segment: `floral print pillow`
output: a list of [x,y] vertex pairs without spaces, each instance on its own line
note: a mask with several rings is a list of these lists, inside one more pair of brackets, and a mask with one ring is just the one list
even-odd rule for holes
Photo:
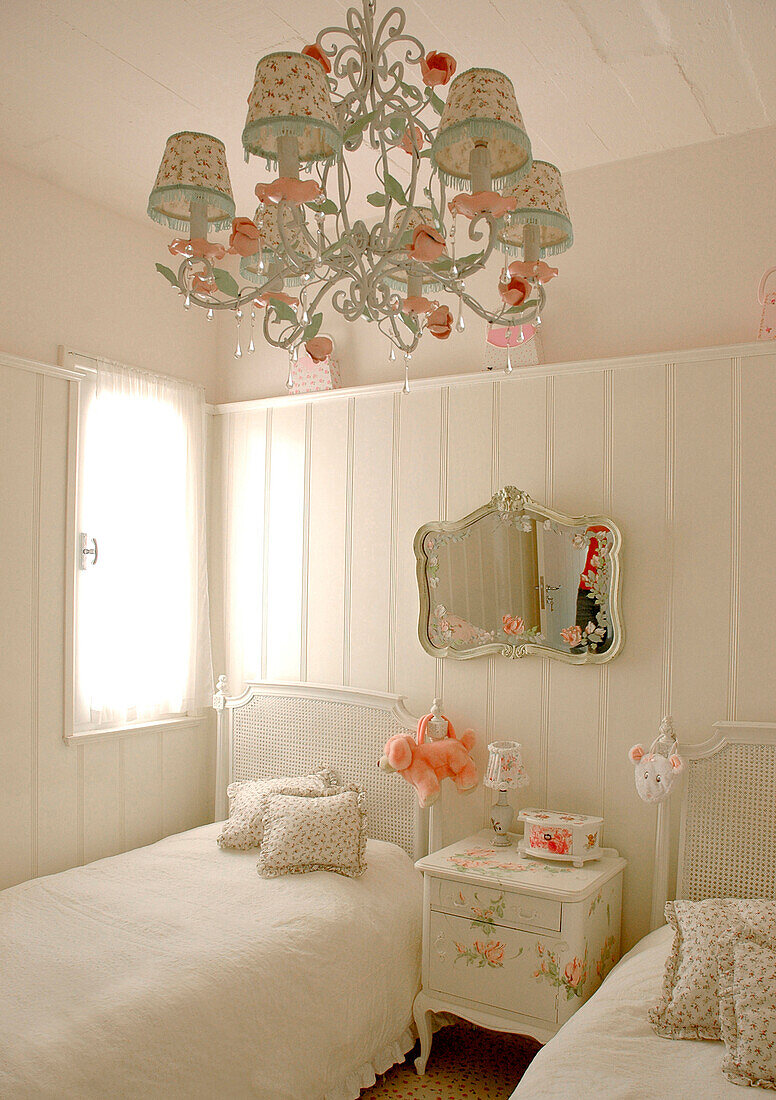
[[720,942],[718,958],[719,976],[719,999],[721,1030],[727,1053],[721,1068],[734,1084],[776,1089],[776,941],[738,920]]
[[262,817],[268,797],[281,791],[308,796],[319,795],[330,789],[339,789],[339,779],[333,769],[324,767],[309,775],[293,777],[282,777],[265,780],[251,780],[236,782],[229,785],[227,791],[230,802],[230,812],[217,839],[218,847],[245,850],[260,845],[262,838]]
[[654,1030],[664,1038],[721,1039],[719,1009],[717,951],[720,939],[738,919],[754,930],[776,938],[776,902],[754,899],[708,899],[700,901],[675,901],[666,903],[665,917],[674,930],[672,950],[667,961],[661,1000],[648,1014]]
[[364,794],[358,787],[353,786],[337,791],[324,791],[324,797],[312,798],[277,793],[268,799],[263,817],[264,836],[259,852],[257,871],[262,877],[276,877],[287,874],[321,870],[331,871],[350,877],[360,877],[366,869],[366,811]]

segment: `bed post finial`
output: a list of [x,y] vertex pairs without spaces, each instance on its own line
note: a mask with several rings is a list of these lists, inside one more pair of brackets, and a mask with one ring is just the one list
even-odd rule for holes
[[213,708],[218,711],[223,710],[226,698],[228,694],[228,685],[227,676],[222,674],[217,678],[216,690],[213,696]]

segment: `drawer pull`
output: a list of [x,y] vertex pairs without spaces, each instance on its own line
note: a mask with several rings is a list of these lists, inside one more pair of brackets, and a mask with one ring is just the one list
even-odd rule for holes
[[447,952],[442,948],[445,938],[444,932],[440,932],[433,943],[438,956],[441,960],[446,960]]
[[531,911],[521,910],[518,913],[518,917],[521,919],[530,921],[535,920],[537,916],[537,912],[535,910]]

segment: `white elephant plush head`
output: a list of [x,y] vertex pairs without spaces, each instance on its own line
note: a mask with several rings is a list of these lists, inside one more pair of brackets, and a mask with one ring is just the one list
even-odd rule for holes
[[646,753],[640,743],[631,748],[629,756],[635,767],[635,782],[637,793],[642,800],[650,804],[663,801],[671,792],[675,778],[682,770],[684,765],[676,750],[676,740],[666,754],[656,752],[657,743],[673,735],[673,727],[670,718],[665,718],[660,727],[660,734]]

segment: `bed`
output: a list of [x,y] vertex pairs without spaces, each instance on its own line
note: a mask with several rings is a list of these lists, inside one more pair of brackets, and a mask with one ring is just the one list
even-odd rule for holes
[[[722,1042],[663,1038],[655,1034],[647,1018],[647,1010],[658,1001],[666,960],[671,949],[672,933],[665,923],[645,937],[618,963],[596,993],[535,1057],[510,1100],[549,1100],[567,1095],[624,1100],[640,1100],[646,1095],[659,1095],[662,1100],[683,1100],[695,1096],[723,1100],[748,1094],[728,1081],[721,1070],[724,1048]],[[700,745],[680,747],[688,768],[682,805],[676,897],[692,900],[715,897],[752,897],[776,899],[776,725],[718,723],[711,738]],[[665,897],[668,865],[658,858],[653,889],[658,899]],[[664,851],[669,822],[663,816],[658,833],[658,852]]]
[[411,1003],[419,986],[422,883],[412,864],[423,834],[408,791],[379,772],[375,764],[384,738],[415,723],[396,697],[302,685],[251,685],[239,698],[229,698],[222,681],[215,702],[219,715],[219,809],[225,809],[225,784],[231,779],[300,773],[331,761],[346,781],[365,785],[375,826],[367,845],[368,870],[357,880],[324,871],[264,880],[256,872],[257,851],[224,851],[215,846],[219,825],[207,825],[143,848],[11,888],[0,895],[0,1095],[4,1098],[173,1098],[256,1097],[266,1100],[352,1100],[413,1046]]

